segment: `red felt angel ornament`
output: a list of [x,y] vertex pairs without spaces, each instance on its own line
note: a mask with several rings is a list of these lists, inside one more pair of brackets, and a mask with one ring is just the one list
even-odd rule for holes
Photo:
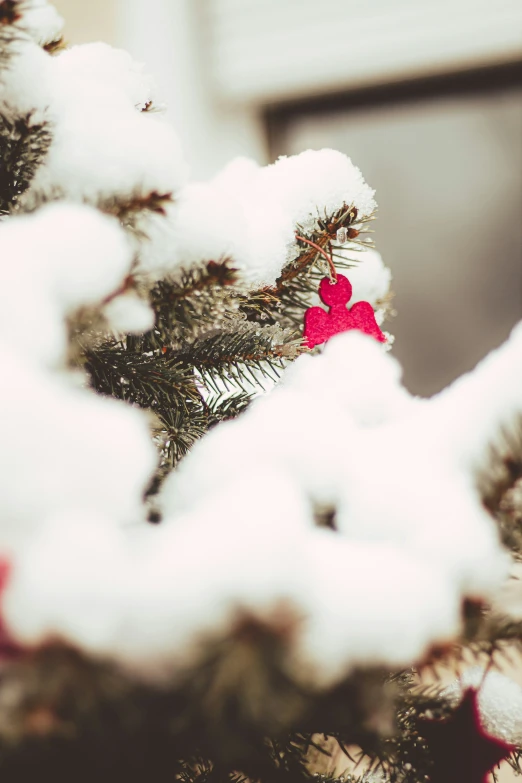
[[311,246],[324,256],[329,263],[331,274],[330,278],[326,277],[320,282],[319,293],[322,302],[329,307],[329,312],[318,306],[312,307],[306,311],[304,321],[304,342],[310,349],[325,342],[335,335],[350,330],[357,330],[373,337],[380,342],[386,342],[386,338],[376,322],[375,315],[372,305],[365,301],[356,302],[349,310],[347,305],[352,296],[352,286],[349,280],[343,275],[337,273],[331,257],[318,245],[296,234],[298,240]]

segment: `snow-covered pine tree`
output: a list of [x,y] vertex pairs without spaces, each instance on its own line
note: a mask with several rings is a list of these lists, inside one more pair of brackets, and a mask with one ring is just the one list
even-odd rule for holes
[[[400,385],[400,367],[376,340],[351,330],[312,352],[303,339],[303,320],[323,277],[344,269],[353,287],[351,303],[370,302],[380,324],[389,310],[390,275],[365,234],[376,210],[373,192],[349,158],[331,150],[309,151],[265,168],[237,159],[208,183],[189,183],[176,136],[159,111],[153,83],[127,54],[100,44],[66,48],[61,41],[61,19],[47,0],[0,0],[0,265],[1,466],[0,509],[1,600],[0,772],[5,780],[141,781],[302,783],[314,775],[335,783],[360,755],[352,780],[479,780],[503,756],[517,767],[522,739],[522,699],[517,685],[489,667],[522,639],[521,618],[502,592],[522,548],[520,529],[522,331],[517,327],[508,342],[470,374],[430,401],[415,399]],[[425,684],[440,662],[465,660],[479,663],[450,687]]]

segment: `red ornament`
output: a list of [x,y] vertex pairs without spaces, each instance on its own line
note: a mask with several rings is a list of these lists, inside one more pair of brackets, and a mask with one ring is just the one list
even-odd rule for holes
[[310,349],[325,342],[336,334],[355,329],[375,338],[383,343],[387,340],[376,322],[373,308],[370,303],[363,301],[355,303],[349,310],[346,306],[352,295],[352,285],[346,277],[339,274],[336,282],[324,277],[320,284],[319,291],[320,298],[330,309],[329,313],[319,306],[309,308],[305,313],[304,326],[304,336],[306,344]]
[[508,757],[515,747],[501,739],[488,735],[482,724],[478,704],[478,691],[469,687],[464,693],[461,703],[448,719],[440,721],[423,719],[418,731],[426,740],[433,762],[433,768],[429,774],[431,783],[486,783],[489,773],[499,762]]

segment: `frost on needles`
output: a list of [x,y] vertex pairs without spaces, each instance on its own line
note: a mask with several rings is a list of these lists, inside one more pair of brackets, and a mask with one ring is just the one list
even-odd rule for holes
[[[372,339],[350,332],[311,352],[302,345],[303,317],[328,269],[318,248],[329,253],[353,284],[352,302],[369,301],[382,325],[390,311],[390,273],[366,234],[377,210],[373,192],[349,157],[332,150],[310,151],[264,166],[238,158],[208,182],[191,182],[176,134],[165,119],[153,80],[128,54],[101,44],[64,47],[59,14],[44,0],[0,0],[0,359],[2,370],[0,525],[1,594],[0,769],[6,780],[25,780],[38,773],[58,781],[162,780],[300,783],[316,773],[333,782],[345,767],[320,762],[327,750],[357,746],[364,759],[353,778],[422,781],[434,762],[417,729],[420,716],[445,713],[462,691],[420,687],[436,655],[492,654],[522,638],[520,606],[506,600],[506,582],[522,549],[520,527],[522,327],[472,372],[429,401],[414,398],[403,388],[399,363]],[[500,715],[497,697],[480,702],[487,720],[519,740],[515,697]],[[488,693],[505,693],[506,682],[492,679]]]

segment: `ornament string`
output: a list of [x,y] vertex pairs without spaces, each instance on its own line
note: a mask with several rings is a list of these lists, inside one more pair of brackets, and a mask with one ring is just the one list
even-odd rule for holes
[[325,258],[328,263],[330,280],[333,282],[337,283],[337,271],[336,271],[332,256],[327,253],[322,247],[312,241],[305,238],[297,234],[295,236],[297,240],[302,242],[308,245],[316,250],[320,254]]

